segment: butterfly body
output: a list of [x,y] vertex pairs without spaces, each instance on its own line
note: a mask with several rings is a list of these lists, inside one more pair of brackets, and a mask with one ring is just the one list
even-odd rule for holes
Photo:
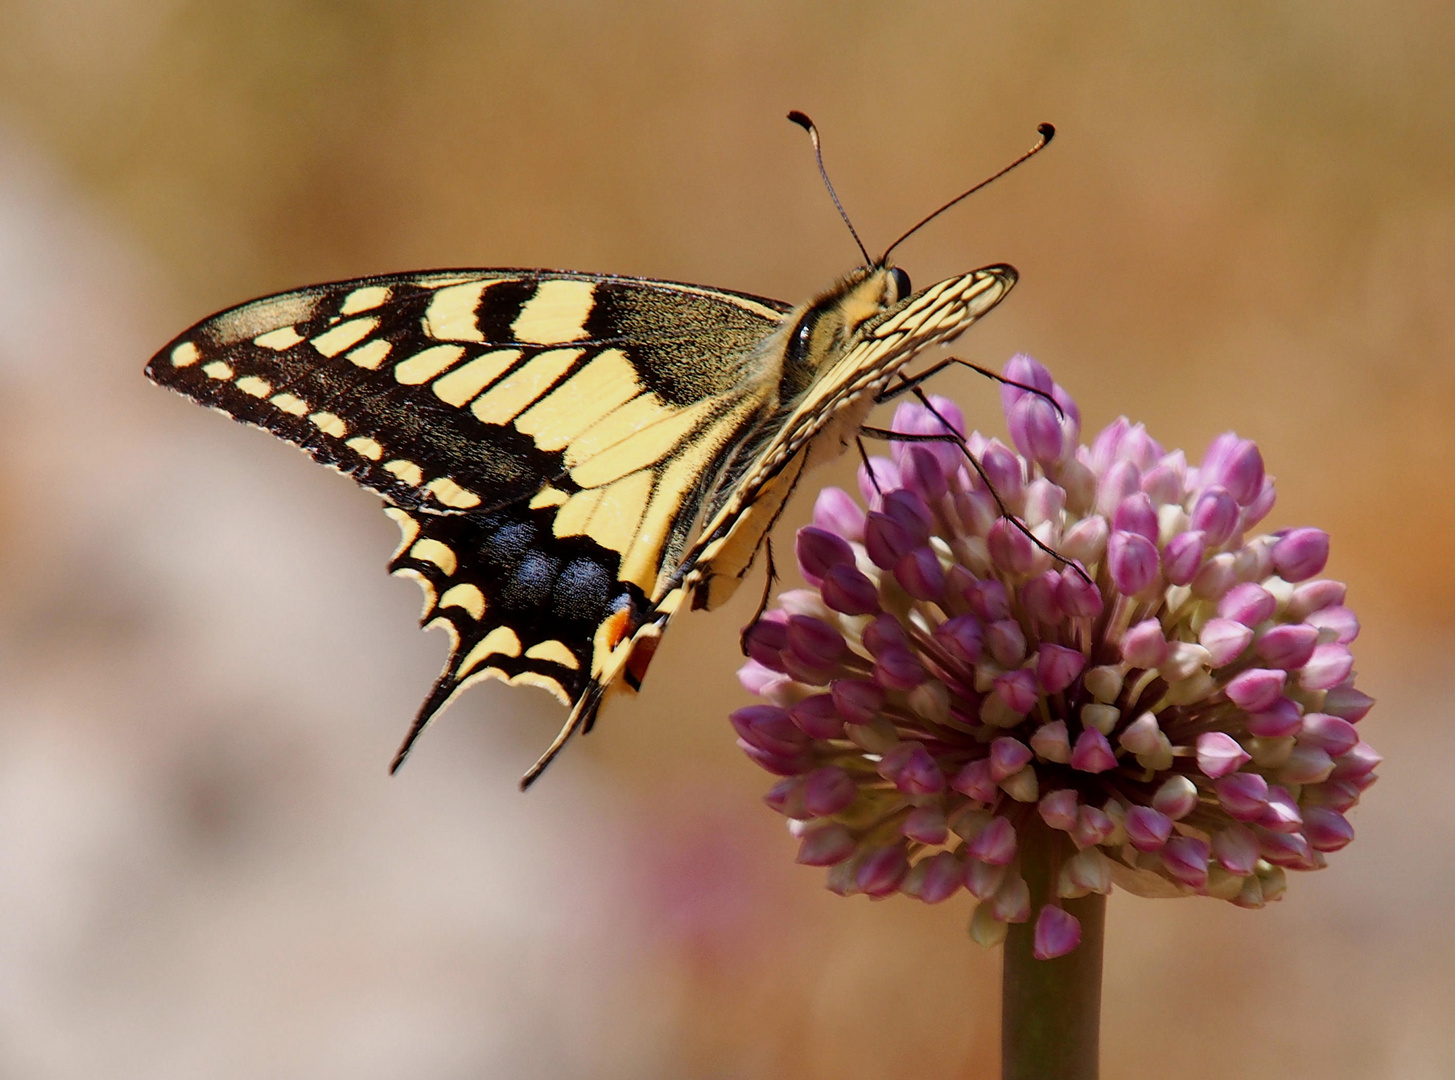
[[1000,300],[1016,279],[1010,266],[989,266],[910,295],[908,278],[897,267],[864,266],[798,309],[747,294],[662,281],[537,270],[470,270],[384,276],[316,286],[244,304],[198,323],[159,352],[146,369],[152,380],[284,438],[381,495],[403,534],[390,571],[416,578],[425,593],[423,624],[443,626],[451,638],[450,658],[414,723],[396,766],[423,726],[465,687],[486,677],[544,687],[573,708],[545,763],[573,730],[589,729],[608,690],[637,688],[665,625],[682,606],[714,608],[733,593],[802,473],[850,446],[877,396],[916,352],[956,336]]

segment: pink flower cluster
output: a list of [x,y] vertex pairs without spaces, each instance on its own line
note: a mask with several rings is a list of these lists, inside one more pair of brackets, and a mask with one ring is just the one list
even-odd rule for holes
[[[1347,817],[1380,760],[1355,727],[1373,701],[1354,687],[1350,644],[1360,629],[1339,582],[1318,577],[1328,556],[1328,535],[1312,527],[1249,535],[1274,504],[1274,489],[1256,445],[1231,433],[1218,437],[1196,467],[1123,417],[1081,446],[1076,405],[1038,362],[1017,355],[1004,374],[1055,399],[1006,386],[1002,399],[1013,448],[974,432],[964,440],[984,477],[953,442],[900,442],[859,472],[866,511],[841,489],[825,489],[795,548],[808,589],[787,591],[749,634],[741,682],[764,701],[731,715],[743,751],[779,779],[766,798],[800,840],[798,862],[827,868],[831,890],[880,897],[901,892],[935,904],[964,889],[978,899],[970,933],[985,945],[1002,941],[1008,924],[1036,917],[1036,955],[1060,956],[1079,943],[1079,925],[1058,901],[1121,886],[1142,895],[1205,894],[1253,908],[1282,896],[1285,869],[1315,870],[1354,837]],[[1019,863],[1020,840],[1029,828],[1053,830],[1056,898],[1034,913]],[[893,430],[909,434],[964,433],[962,414],[951,401],[899,407]]]

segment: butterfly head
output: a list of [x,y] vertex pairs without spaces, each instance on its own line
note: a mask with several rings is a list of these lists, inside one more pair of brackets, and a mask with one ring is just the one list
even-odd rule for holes
[[811,302],[794,312],[787,323],[791,327],[783,357],[780,402],[792,401],[843,354],[865,324],[899,305],[912,294],[909,275],[898,267],[882,263],[857,268]]

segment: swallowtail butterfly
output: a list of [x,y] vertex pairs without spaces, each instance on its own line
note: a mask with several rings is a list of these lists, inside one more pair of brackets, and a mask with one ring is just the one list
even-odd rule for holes
[[733,594],[803,472],[851,446],[868,412],[896,375],[922,349],[952,340],[1004,298],[1018,276],[1009,265],[990,265],[916,291],[885,252],[800,307],[722,289],[655,280],[543,270],[475,269],[388,275],[324,284],[255,300],[212,316],[168,343],[145,368],[151,380],[285,439],[380,495],[403,536],[388,569],[415,578],[425,593],[422,626],[443,626],[450,638],[449,657],[394,762],[396,769],[425,725],[470,684],[490,678],[544,687],[572,708],[559,737],[522,783],[530,782],[574,731],[590,729],[608,692],[637,689],[664,629],[683,604],[711,610]]

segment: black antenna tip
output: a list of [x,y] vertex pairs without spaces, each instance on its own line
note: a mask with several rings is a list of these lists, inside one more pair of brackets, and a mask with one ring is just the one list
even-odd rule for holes
[[1056,132],[1055,128],[1050,122],[1043,122],[1038,125],[1038,132],[1047,144],[1054,138]]
[[812,130],[814,126],[813,122],[807,115],[802,112],[794,109],[787,114],[787,118],[792,122],[807,131]]

